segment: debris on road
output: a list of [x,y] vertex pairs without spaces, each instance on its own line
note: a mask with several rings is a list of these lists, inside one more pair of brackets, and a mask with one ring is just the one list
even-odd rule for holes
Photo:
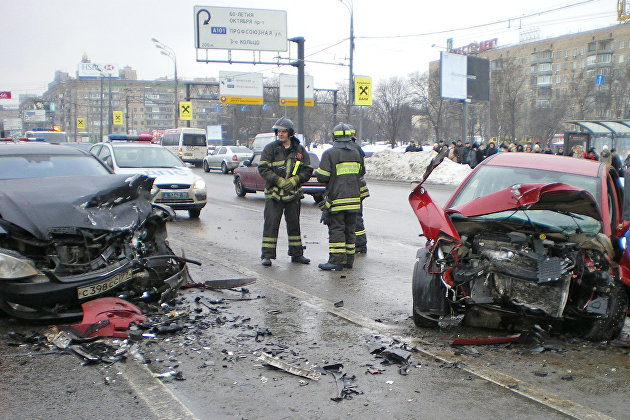
[[513,335],[502,337],[494,337],[490,336],[486,337],[459,338],[455,338],[451,340],[450,344],[454,346],[465,345],[482,345],[503,344],[507,343],[516,342],[520,340],[520,334],[515,334],[517,335]]
[[308,369],[301,368],[276,358],[262,351],[258,358],[265,363],[272,366],[285,371],[294,375],[301,376],[310,379],[315,380],[319,380],[321,375],[319,372]]
[[353,395],[360,395],[364,393],[356,390],[356,386],[354,383],[356,379],[354,375],[350,377],[342,372],[343,365],[339,364],[323,367],[334,377],[337,387],[337,392],[336,396],[330,399],[337,402],[347,399],[349,400],[353,398]]
[[187,288],[210,289],[216,290],[223,289],[230,289],[250,285],[256,282],[256,278],[239,278],[235,279],[208,280],[202,283],[190,282],[183,285],[182,288]]

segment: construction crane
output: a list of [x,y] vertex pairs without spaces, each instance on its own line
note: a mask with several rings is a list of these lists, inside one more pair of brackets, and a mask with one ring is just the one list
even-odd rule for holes
[[618,0],[617,10],[618,14],[617,20],[621,22],[627,22],[630,18],[630,10],[628,10],[629,5],[627,4],[625,0]]

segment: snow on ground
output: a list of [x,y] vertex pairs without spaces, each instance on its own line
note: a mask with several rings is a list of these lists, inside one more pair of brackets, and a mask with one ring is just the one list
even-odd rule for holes
[[[366,178],[370,179],[412,181],[421,180],[426,168],[436,154],[433,150],[427,151],[408,153],[398,153],[390,151],[385,151],[376,153],[366,159]],[[426,182],[436,184],[459,185],[467,175],[471,172],[471,168],[467,165],[462,165],[445,158],[441,164],[432,172]]]
[[[364,152],[373,154],[366,158],[366,178],[381,180],[414,181],[421,179],[428,165],[436,154],[433,150],[410,153],[404,153],[403,147],[392,150],[388,146],[374,145],[367,145],[363,147]],[[427,180],[426,183],[439,184],[458,185],[472,171],[468,165],[461,165],[453,162],[446,157],[441,164],[434,170]],[[310,150],[321,158],[321,154],[332,145],[327,144]]]

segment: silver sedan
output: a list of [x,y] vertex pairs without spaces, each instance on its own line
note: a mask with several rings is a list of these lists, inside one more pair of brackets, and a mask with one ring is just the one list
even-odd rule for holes
[[205,172],[209,172],[212,169],[220,169],[223,174],[226,174],[233,171],[243,161],[250,159],[253,154],[252,150],[244,146],[222,146],[214,149],[212,153],[206,156],[203,161],[203,168]]

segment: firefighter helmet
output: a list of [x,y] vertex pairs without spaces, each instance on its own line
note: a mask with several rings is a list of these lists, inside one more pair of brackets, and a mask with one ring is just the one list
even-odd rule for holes
[[335,141],[350,141],[351,137],[355,135],[355,130],[353,126],[345,123],[340,123],[334,127],[333,132],[333,137]]
[[289,137],[293,137],[295,133],[294,126],[293,122],[289,119],[285,117],[280,117],[282,118],[278,119],[272,128],[277,136],[277,130],[286,130],[288,133]]

